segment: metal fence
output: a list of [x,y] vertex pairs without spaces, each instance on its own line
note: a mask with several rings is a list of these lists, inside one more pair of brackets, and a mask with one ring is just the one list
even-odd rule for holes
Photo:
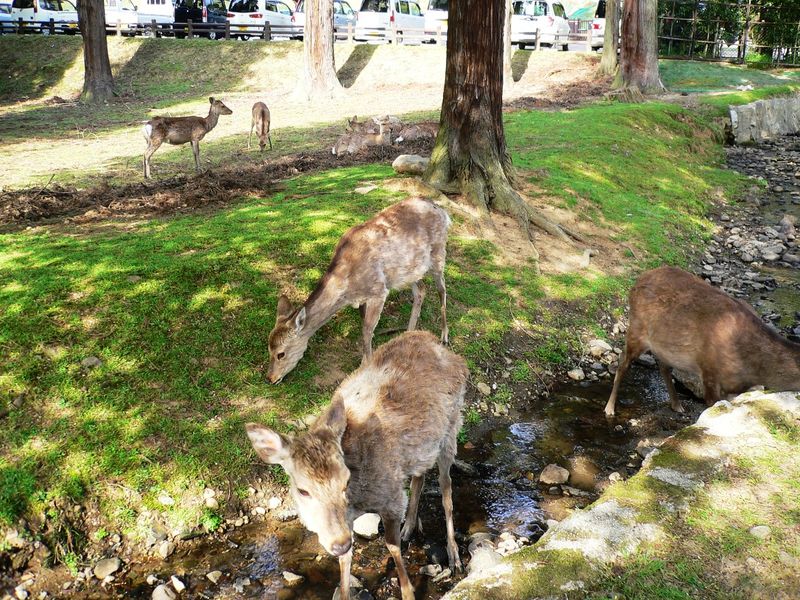
[[800,3],[796,0],[659,0],[659,38],[660,54],[665,57],[686,58],[700,60],[724,60],[769,66],[785,66],[800,65]]

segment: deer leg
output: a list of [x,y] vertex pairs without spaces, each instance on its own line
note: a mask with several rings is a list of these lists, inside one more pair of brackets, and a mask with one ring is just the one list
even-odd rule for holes
[[363,312],[362,334],[364,349],[364,358],[370,357],[372,353],[372,344],[373,334],[379,320],[388,293],[384,293],[382,296],[368,300],[365,304],[365,308]]
[[417,322],[426,293],[425,288],[420,279],[420,281],[413,283],[411,288],[413,297],[412,310],[407,330],[410,331],[416,329]]
[[620,384],[632,361],[640,355],[643,350],[641,344],[635,341],[636,337],[629,332],[626,341],[626,345],[621,356],[617,372],[615,376],[612,390],[609,399],[605,408],[605,416],[612,417],[615,413],[615,405]]
[[457,545],[455,539],[455,535],[453,519],[452,484],[450,474],[450,468],[454,459],[454,455],[448,452],[439,455],[438,459],[439,477],[439,482],[442,495],[442,502],[445,514],[447,534],[447,549],[450,568],[455,572],[460,572],[462,568]]
[[660,373],[665,383],[670,400],[670,403],[672,410],[678,413],[683,413],[685,412],[680,400],[677,396],[672,376],[672,371],[670,366],[660,359],[659,358],[658,363]]
[[383,523],[385,532],[385,541],[387,548],[395,563],[396,568],[401,589],[402,600],[414,600],[414,590],[409,579],[402,556],[400,544],[401,539],[400,532],[400,523],[398,518],[394,516],[385,514],[381,514],[381,519]]
[[148,179],[151,178],[150,161],[151,157],[160,146],[161,142],[157,142],[151,139],[148,144],[148,146],[144,154],[144,177]]
[[349,600],[350,596],[350,585],[351,567],[353,551],[352,546],[349,551],[339,557],[340,579],[340,598],[343,600]]
[[197,172],[200,172],[201,168],[200,166],[199,151],[199,140],[191,142],[193,152],[194,154],[196,169]]
[[408,508],[404,524],[401,533],[402,540],[406,542],[410,540],[416,528],[418,515],[418,508],[419,502],[424,485],[425,475],[424,474],[412,477],[411,484],[411,490]]
[[252,121],[251,123],[251,127],[248,139],[248,147],[247,145],[248,151],[251,147],[251,143],[252,135],[254,127],[254,123]]
[[703,382],[704,392],[704,399],[707,406],[711,406],[720,400],[721,390],[714,377],[709,371],[702,371],[701,374]]
[[441,316],[442,324],[441,341],[444,345],[449,343],[449,333],[446,314],[446,288],[443,271],[443,263],[440,268],[435,269],[432,274],[439,296],[441,307]]

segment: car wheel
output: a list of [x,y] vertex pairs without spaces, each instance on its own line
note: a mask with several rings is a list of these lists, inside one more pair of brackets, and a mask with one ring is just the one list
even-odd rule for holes
[[526,48],[526,44],[522,43],[519,43],[518,46],[520,50],[525,50]]
[[213,41],[219,39],[219,36],[217,32],[215,31],[210,31],[208,34],[208,39]]
[[44,35],[50,35],[51,33],[49,27],[42,27],[40,30],[41,34]]
[[563,44],[562,47],[562,51],[566,52],[569,51],[569,44]]

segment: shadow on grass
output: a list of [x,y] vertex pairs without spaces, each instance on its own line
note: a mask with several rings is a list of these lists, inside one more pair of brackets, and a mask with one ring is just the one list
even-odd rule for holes
[[361,73],[369,63],[377,48],[375,44],[357,44],[353,49],[347,60],[338,71],[337,75],[343,87],[350,88],[355,82]]
[[518,50],[513,52],[511,61],[512,77],[514,82],[517,82],[521,80],[528,68],[532,52],[524,50]]
[[54,41],[39,35],[9,35],[0,37],[0,54],[3,58],[0,65],[0,104],[12,104],[21,100],[41,98],[47,90],[60,81],[81,52],[81,38],[68,36]]

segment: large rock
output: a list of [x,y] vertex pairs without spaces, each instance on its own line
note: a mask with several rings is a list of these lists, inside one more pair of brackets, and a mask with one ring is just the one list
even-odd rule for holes
[[93,573],[97,579],[102,580],[106,577],[115,573],[121,568],[121,560],[115,557],[101,560],[94,566]]
[[539,477],[539,481],[547,485],[558,485],[566,483],[569,478],[569,471],[566,469],[555,464],[549,464],[544,468]]
[[161,584],[154,589],[151,598],[154,600],[176,600],[177,595],[173,589],[164,584]]
[[360,536],[367,539],[374,539],[378,537],[378,527],[380,523],[380,516],[374,513],[366,513],[355,519],[353,526],[354,532]]
[[393,169],[399,174],[420,175],[425,171],[431,159],[417,155],[399,155],[392,164]]
[[730,132],[734,142],[738,144],[756,143],[782,135],[793,134],[800,131],[800,95],[758,101],[744,105],[729,107],[731,125]]
[[500,563],[503,556],[488,546],[480,545],[474,552],[466,570],[469,575],[489,571]]

